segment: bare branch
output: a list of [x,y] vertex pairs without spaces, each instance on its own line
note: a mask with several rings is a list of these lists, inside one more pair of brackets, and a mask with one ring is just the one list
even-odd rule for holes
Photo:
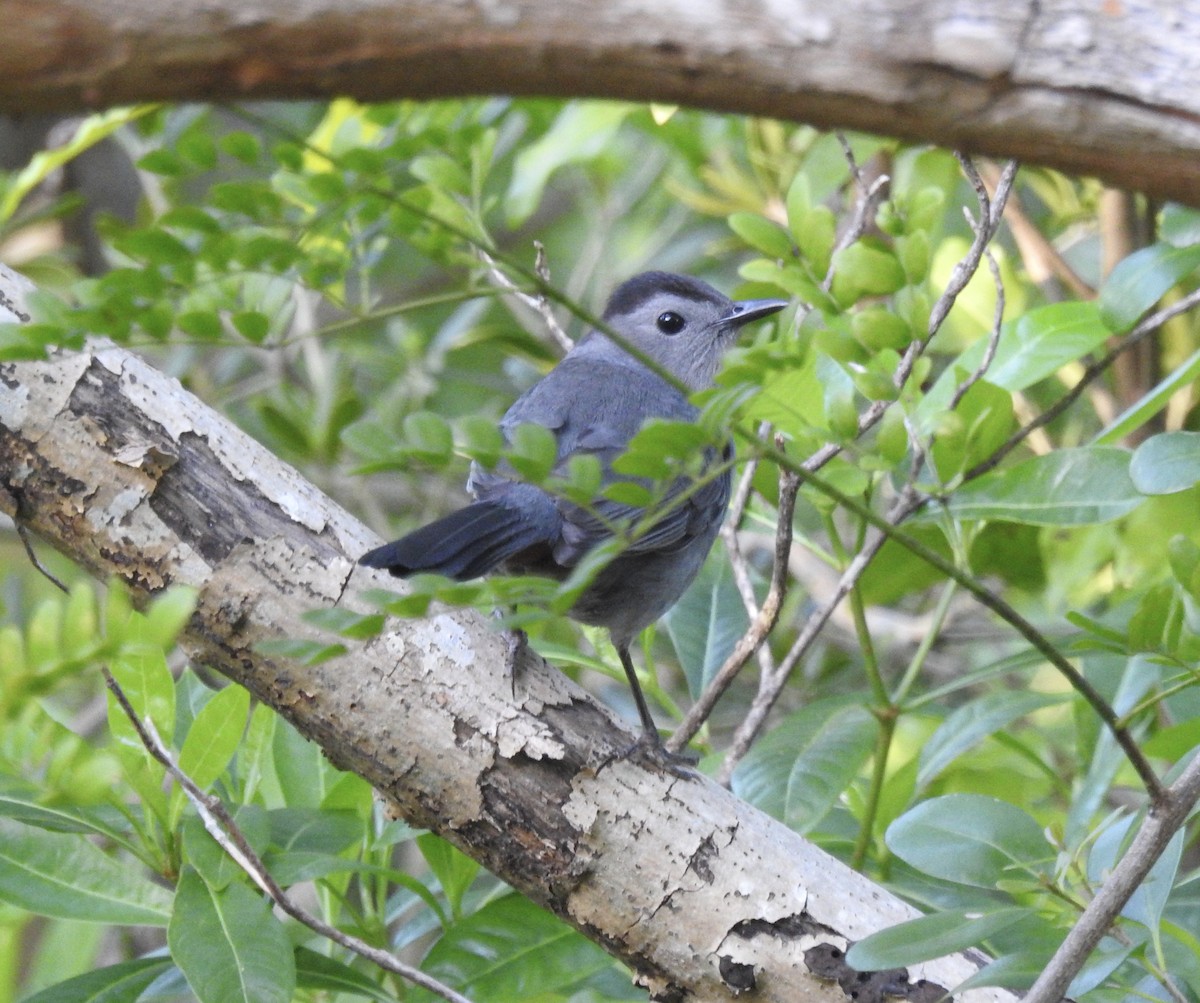
[[[847,138],[839,132],[837,137],[846,159],[858,193],[850,226],[839,237],[833,249],[834,253],[849,246],[862,237],[873,220],[876,207],[886,195],[890,180],[888,174],[881,174],[869,183],[857,162]],[[834,276],[833,256],[821,286],[827,293],[831,289]]]
[[[1056,279],[1079,299],[1094,299],[1096,291],[1084,281],[1053,244],[1030,220],[1022,207],[1018,192],[1010,195],[1004,210],[1004,219],[1017,247],[1026,270],[1034,282],[1044,288],[1051,277]],[[999,179],[999,170],[991,163],[983,163],[977,170],[990,191],[994,192]]]
[[984,256],[992,275],[996,290],[996,303],[993,322],[983,356],[977,369],[957,386],[948,405],[948,410],[953,411],[972,386],[985,376],[993,361],[998,347],[1001,333],[1005,303],[1005,292],[999,268],[990,250],[985,250]]
[[[996,184],[994,196],[990,196],[985,185],[969,159],[957,154],[964,171],[976,192],[980,210],[978,219],[973,227],[975,235],[972,245],[965,257],[955,265],[946,287],[931,311],[926,341],[938,331],[957,298],[978,269],[984,250],[998,228],[1017,170],[1017,162],[1011,159],[1002,170]],[[915,342],[905,357],[906,363],[913,356],[906,369],[902,367],[903,376],[906,380],[917,353],[913,350],[919,345],[923,348],[923,342]]]
[[[735,733],[722,768],[722,776],[730,776],[757,737],[792,672],[811,647],[835,609],[853,588],[888,537],[886,532],[875,528],[844,571],[834,591],[824,603],[808,617],[801,632],[774,674],[755,697],[745,718]],[[901,521],[917,506],[914,501],[911,507],[889,513],[889,517]]]
[[68,593],[69,589],[63,582],[46,568],[39,558],[34,550],[26,528],[22,522],[15,522],[17,534],[23,545],[29,559],[34,568],[64,593]]
[[197,811],[207,831],[229,856],[280,909],[316,933],[352,951],[386,970],[428,990],[453,1003],[471,1003],[471,1000],[423,972],[398,960],[393,956],[331,926],[297,906],[273,878],[219,798],[205,793],[176,763],[159,736],[152,720],[140,718],[122,689],[106,666],[100,668],[106,684],[137,733],[143,745],[155,760],[160,763],[180,786],[188,800]]
[[1192,809],[1200,799],[1200,755],[1196,755],[1174,783],[1153,802],[1139,830],[1122,858],[1069,932],[1057,951],[1025,997],[1025,1003],[1059,1003],[1071,982],[1166,848],[1173,836],[1183,825]]
[[786,593],[788,576],[788,561],[792,540],[792,526],[796,496],[800,485],[800,475],[782,468],[780,473],[778,514],[771,582],[761,608],[749,627],[668,741],[667,748],[673,752],[683,748],[711,713],[714,706],[752,655],[762,644],[777,622]]
[[[735,583],[749,620],[753,621],[758,617],[759,609],[746,561],[741,549],[737,531],[745,512],[752,490],[754,476],[760,461],[758,455],[752,455],[747,461],[732,497],[728,515],[720,528],[720,536],[726,549]],[[756,651],[761,671],[768,672],[773,671],[774,665],[769,648],[760,644]],[[760,427],[760,434],[764,439],[770,435],[771,425],[764,421]]]
[[[574,343],[562,328],[554,314],[550,302],[543,292],[531,293],[525,291],[512,282],[490,253],[477,243],[473,249],[487,267],[492,281],[501,289],[540,315],[552,340],[564,354],[572,348]],[[535,255],[534,272],[546,286],[550,283],[550,278],[544,247],[540,241],[534,241]]]

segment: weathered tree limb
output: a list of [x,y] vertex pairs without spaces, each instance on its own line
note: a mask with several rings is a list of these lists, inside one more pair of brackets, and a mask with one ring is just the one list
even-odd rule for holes
[[1200,3],[1194,0],[1096,1],[1088,0],[845,0],[841,3],[695,0],[629,0],[599,4],[586,0],[303,0],[129,0],[89,6],[74,0],[6,0],[4,45],[0,47],[0,112],[65,111],[156,99],[225,101],[252,98],[348,95],[371,100],[503,93],[655,100],[877,132],[1099,176],[1113,185],[1200,205]]
[[[761,1001],[840,1000],[854,977],[839,959],[847,941],[915,915],[905,904],[710,781],[673,777],[616,755],[633,737],[583,691],[531,653],[523,656],[515,681],[502,672],[507,646],[486,619],[470,611],[436,611],[428,619],[391,623],[387,633],[313,668],[260,654],[254,646],[263,639],[312,635],[300,615],[313,608],[354,602],[361,589],[395,583],[354,565],[353,558],[376,542],[365,528],[279,460],[132,353],[107,345],[41,362],[0,364],[0,509],[99,577],[118,576],[143,600],[175,582],[200,587],[200,602],[182,641],[192,657],[225,673],[290,720],[338,765],[366,777],[413,823],[433,829],[630,964],[656,999],[733,1000],[752,975]],[[977,969],[974,961],[958,956],[913,968],[908,987],[922,978],[950,989]],[[12,274],[0,267],[0,312],[20,309]],[[1012,999],[1001,991],[979,990],[964,995],[977,1003]],[[906,988],[903,975],[888,974],[889,994]]]

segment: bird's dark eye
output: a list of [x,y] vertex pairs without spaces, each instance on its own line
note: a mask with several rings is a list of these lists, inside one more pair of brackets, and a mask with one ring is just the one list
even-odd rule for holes
[[665,311],[658,316],[656,323],[659,330],[667,335],[675,334],[682,330],[686,322],[682,316],[673,311]]

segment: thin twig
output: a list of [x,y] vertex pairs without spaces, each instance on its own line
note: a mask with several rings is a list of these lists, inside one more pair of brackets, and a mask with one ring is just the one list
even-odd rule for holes
[[[744,516],[753,487],[753,479],[759,464],[759,457],[753,454],[747,461],[732,497],[728,514],[720,529],[720,536],[726,549],[734,580],[749,621],[754,621],[758,615],[759,609],[747,563],[741,550],[737,530]],[[762,672],[772,671],[774,667],[769,648],[760,645],[756,653]],[[771,434],[770,422],[763,422],[760,428],[760,436],[765,439]]]
[[983,357],[978,367],[955,389],[948,406],[948,410],[953,411],[972,386],[984,377],[994,360],[998,348],[1002,327],[1003,315],[1005,307],[1005,292],[999,268],[989,248],[983,254],[993,277],[997,296],[992,328],[989,334]]
[[[1145,755],[1111,706],[1093,685],[1048,638],[1010,604],[941,554],[910,535],[898,530],[897,525],[927,499],[920,496],[913,498],[911,488],[907,488],[893,507],[893,512],[901,502],[912,507],[897,519],[892,512],[882,516],[856,499],[845,494],[827,480],[805,472],[805,479],[834,502],[865,521],[947,577],[953,579],[979,602],[1011,626],[1063,676],[1094,710],[1111,733],[1142,781],[1152,799],[1157,800],[1163,795],[1164,787]],[[793,462],[780,450],[770,450],[771,457],[781,465],[792,466]]]
[[[875,207],[885,194],[891,178],[886,174],[881,174],[868,185],[866,178],[855,157],[849,142],[843,133],[837,132],[836,136],[849,167],[858,193],[850,226],[838,239],[833,249],[833,254],[847,247],[863,236],[874,217]],[[827,293],[831,289],[834,276],[834,266],[831,254],[831,261],[821,286]]]
[[[937,333],[957,298],[978,269],[984,250],[997,230],[1014,181],[1018,164],[1011,159],[1002,170],[991,197],[969,158],[956,153],[965,174],[976,192],[980,210],[979,217],[974,227],[975,235],[972,245],[966,256],[956,264],[943,292],[931,310],[926,341]],[[911,345],[905,359],[914,351]],[[923,345],[922,340],[913,345]],[[911,362],[907,370],[911,371]]]
[[190,777],[179,768],[159,736],[152,720],[141,720],[120,686],[106,667],[101,668],[105,682],[151,756],[162,765],[179,785],[199,815],[207,831],[265,894],[283,911],[316,933],[360,955],[381,968],[424,988],[453,1003],[471,1003],[470,999],[421,971],[398,960],[394,956],[328,924],[295,905],[270,874],[221,801],[201,790]]
[[20,521],[14,523],[18,535],[34,568],[62,591],[69,592],[69,588],[43,565],[33,548],[26,528]]
[[[573,347],[573,343],[555,317],[549,300],[543,292],[529,293],[517,286],[499,266],[495,260],[482,246],[476,245],[474,250],[487,267],[494,282],[502,289],[538,313],[541,317],[551,338],[565,354]],[[551,283],[543,244],[534,240],[535,254],[534,272],[545,287]]]
[[1073,980],[1133,894],[1140,886],[1200,798],[1200,755],[1196,755],[1177,780],[1154,800],[1142,825],[1124,855],[1067,935],[1024,999],[1024,1003],[1059,1003]]
[[[1054,245],[1030,220],[1020,202],[1019,193],[1014,193],[1007,203],[1004,212],[1005,220],[1027,271],[1036,284],[1045,287],[1047,278],[1054,277],[1078,299],[1088,300],[1095,299],[1096,291],[1079,276]],[[985,183],[994,192],[1000,173],[992,164],[986,163],[979,168],[979,172]]]
[[801,478],[796,472],[780,469],[778,514],[772,574],[767,594],[755,618],[667,742],[667,750],[676,752],[683,748],[711,713],[714,706],[752,655],[762,644],[777,622],[787,590],[789,557],[791,548],[794,509]]
[[[846,568],[832,594],[807,619],[802,630],[773,676],[755,697],[746,716],[735,733],[717,780],[727,780],[756,739],[792,672],[806,654],[837,607],[855,586],[871,561],[888,538],[888,533],[876,527]],[[898,524],[920,505],[919,499],[900,498],[886,517]]]

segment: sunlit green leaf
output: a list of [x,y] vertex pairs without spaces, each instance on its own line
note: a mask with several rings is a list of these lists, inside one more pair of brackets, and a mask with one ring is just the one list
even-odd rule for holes
[[1058,450],[982,476],[968,483],[950,496],[947,507],[958,519],[997,519],[1040,525],[1075,525],[1107,522],[1129,513],[1145,500],[1129,477],[1129,452],[1113,447],[1081,447]]

